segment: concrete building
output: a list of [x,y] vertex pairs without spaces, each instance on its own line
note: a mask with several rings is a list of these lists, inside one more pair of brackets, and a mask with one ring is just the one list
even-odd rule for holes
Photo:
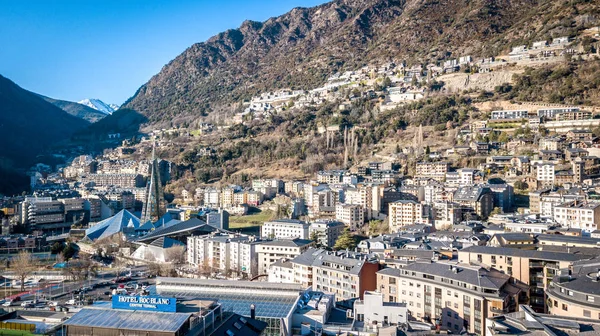
[[267,274],[270,266],[277,261],[283,258],[292,259],[301,254],[314,244],[313,241],[300,239],[280,239],[274,240],[266,241],[256,246],[256,250],[258,263],[258,275]]
[[483,219],[487,218],[494,208],[494,197],[489,187],[480,185],[475,185],[473,186],[467,186],[457,189],[454,195],[454,202],[472,208],[479,217]]
[[280,239],[290,238],[309,239],[309,230],[310,224],[303,221],[292,219],[278,219],[273,221],[265,222],[261,227],[261,237],[275,238]]
[[459,333],[463,331],[482,335],[486,328],[485,319],[499,314],[516,311],[518,303],[526,300],[527,286],[508,275],[493,269],[488,269],[478,266],[472,266],[468,264],[427,262],[410,264],[400,269],[392,268],[384,269],[378,272],[378,288],[387,302],[395,302],[406,303],[409,311],[413,318],[436,324],[441,329]]
[[559,274],[559,270],[568,267],[577,261],[588,258],[587,256],[574,254],[542,251],[524,250],[516,248],[507,248],[483,246],[473,246],[458,251],[458,261],[462,263],[469,263],[471,262],[491,267],[505,273],[530,286],[529,290],[530,304],[534,310],[544,313],[548,311],[546,305],[547,298],[545,293],[548,289],[548,284],[553,277]]
[[574,263],[571,269],[565,269],[552,280],[547,291],[549,313],[553,315],[581,318],[596,320],[600,320],[600,259],[596,256],[594,259],[578,261]]
[[412,225],[416,223],[423,223],[423,205],[419,202],[408,200],[398,200],[400,201],[393,202],[389,204],[389,209],[388,213],[389,217],[389,224],[390,232],[396,232],[402,227]]
[[354,306],[354,317],[356,321],[364,322],[364,324],[369,326],[375,324],[381,327],[392,325],[398,325],[407,323],[408,319],[408,309],[406,303],[392,302],[385,302],[382,292],[370,291],[366,291],[362,300],[355,301]]
[[331,220],[318,219],[310,224],[309,231],[309,236],[312,240],[313,236],[317,238],[317,243],[323,246],[332,248],[335,244],[335,243],[346,227],[343,222],[339,221]]
[[362,205],[354,204],[336,204],[336,220],[341,222],[348,226],[351,230],[355,230],[363,226],[365,221],[364,211],[364,207]]
[[415,177],[428,177],[443,182],[448,171],[450,166],[448,162],[418,162],[416,165]]
[[564,203],[555,207],[554,220],[562,226],[566,228],[570,228],[581,229],[584,234],[588,235],[592,232],[598,229],[598,226],[600,222],[600,203],[596,202],[583,202],[578,200],[570,202]]
[[491,111],[491,118],[492,120],[513,119],[527,119],[528,117],[528,111],[526,110],[499,110],[495,111]]

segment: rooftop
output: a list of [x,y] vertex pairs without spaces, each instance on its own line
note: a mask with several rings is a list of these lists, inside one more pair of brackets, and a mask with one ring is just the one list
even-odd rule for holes
[[143,331],[164,332],[176,332],[182,327],[192,314],[186,313],[160,313],[144,311],[134,311],[110,309],[86,309],[84,308],[64,323],[64,325],[87,327],[94,327],[116,329],[126,329]]
[[490,254],[499,255],[520,257],[532,259],[556,261],[574,261],[591,258],[590,256],[584,255],[579,255],[567,253],[542,251],[528,250],[514,248],[509,248],[485,246],[472,246],[459,251],[464,252],[482,254]]

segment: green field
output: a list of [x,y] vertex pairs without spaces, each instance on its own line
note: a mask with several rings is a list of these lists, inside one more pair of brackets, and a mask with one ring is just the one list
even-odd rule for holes
[[273,211],[268,210],[264,211],[261,211],[257,209],[253,212],[251,207],[251,214],[244,216],[230,216],[229,221],[229,229],[235,229],[259,226],[263,224],[266,221],[272,220],[274,215]]
[[26,331],[18,330],[0,329],[0,336],[33,336],[38,335]]

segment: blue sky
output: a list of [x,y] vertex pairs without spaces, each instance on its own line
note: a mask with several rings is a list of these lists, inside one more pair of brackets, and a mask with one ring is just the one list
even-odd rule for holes
[[0,74],[7,77],[26,89],[54,98],[76,101],[86,98],[98,98],[108,103],[121,104],[166,64],[194,43],[203,41],[221,31],[237,27],[246,19],[261,21],[280,15],[297,6],[308,7],[326,2],[326,0],[221,0],[210,1],[170,0],[0,0]]

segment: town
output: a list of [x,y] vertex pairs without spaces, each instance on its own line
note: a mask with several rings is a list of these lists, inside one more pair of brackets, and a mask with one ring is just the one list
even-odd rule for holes
[[[564,99],[520,101],[507,94],[517,79],[531,82],[534,70],[570,61],[594,65],[600,58],[600,28],[592,27],[579,34],[511,46],[508,53],[489,57],[453,55],[438,62],[421,63],[395,59],[332,74],[320,85],[309,90],[286,87],[262,93],[233,104],[228,114],[211,115],[192,123],[171,123],[167,128],[148,126],[130,134],[111,124],[103,130],[97,146],[85,146],[85,134],[50,148],[46,152],[60,164],[36,163],[28,171],[30,191],[15,195],[0,195],[0,309],[0,335],[204,335],[500,335],[600,335],[600,108],[591,103],[567,104]],[[291,129],[301,113],[309,114],[315,125],[283,135],[275,133],[277,120]],[[436,99],[452,99],[453,117],[440,116],[446,107],[436,109],[422,120],[415,117]],[[267,139],[292,152],[275,156],[273,148],[254,149]],[[318,153],[310,156],[299,142],[313,143]],[[246,166],[228,170],[234,158]],[[551,71],[537,77],[551,77]]]

